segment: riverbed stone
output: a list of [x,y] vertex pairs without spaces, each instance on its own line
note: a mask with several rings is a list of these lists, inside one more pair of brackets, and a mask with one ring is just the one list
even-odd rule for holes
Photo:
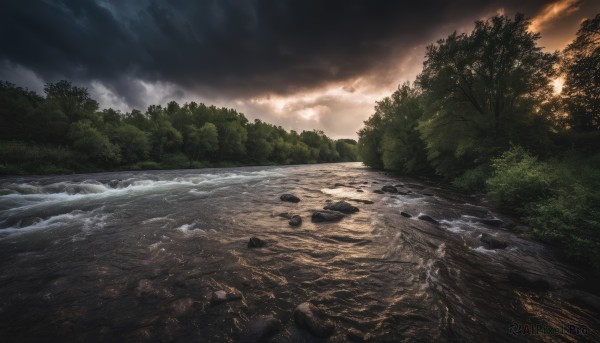
[[363,332],[355,328],[349,328],[347,331],[346,335],[349,340],[353,342],[366,342],[370,339],[370,335]]
[[292,194],[284,194],[280,196],[280,200],[284,201],[289,202],[297,203],[300,202],[300,198]]
[[485,233],[484,232],[481,236],[480,240],[483,244],[484,242],[484,247],[489,250],[501,249],[505,249],[508,245],[505,241],[500,240],[493,236]]
[[266,242],[256,237],[251,237],[249,240],[248,245],[247,243],[248,248],[260,248],[266,245]]
[[234,301],[237,300],[242,299],[242,296],[240,292],[236,290],[224,291],[226,290],[219,290],[215,291],[211,294],[210,303],[213,306],[226,302]]
[[333,203],[326,206],[323,208],[326,210],[336,211],[348,214],[354,213],[359,211],[358,207],[353,206],[349,203],[344,201],[339,201],[334,203]]
[[332,335],[335,330],[335,325],[326,316],[321,309],[308,302],[304,302],[296,307],[293,313],[294,320],[297,326],[308,331],[313,335],[319,338],[326,338]]
[[344,218],[344,214],[336,211],[314,211],[311,216],[311,220],[314,222],[333,222],[338,221]]
[[289,222],[288,222],[290,226],[296,227],[301,225],[302,224],[302,220],[301,216],[297,215],[294,215],[294,216],[290,218]]
[[381,190],[384,192],[393,193],[397,193],[398,191],[399,190],[395,187],[390,185],[385,185],[387,186],[383,186]]
[[255,343],[264,342],[268,341],[269,337],[273,336],[281,330],[282,325],[280,321],[275,318],[271,316],[261,317],[249,321],[245,328],[240,334],[236,342],[243,343]]
[[420,220],[422,220],[431,223],[435,225],[439,225],[439,221],[438,221],[430,216],[425,214],[419,214],[417,218]]

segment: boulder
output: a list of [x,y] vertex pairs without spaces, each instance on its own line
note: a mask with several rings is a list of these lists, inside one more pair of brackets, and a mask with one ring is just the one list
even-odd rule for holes
[[266,245],[266,242],[256,237],[251,237],[247,245],[249,249],[250,248],[260,248]]
[[334,324],[330,321],[320,309],[308,302],[304,302],[296,307],[293,313],[294,320],[297,326],[308,331],[313,335],[319,338],[326,338],[330,336],[334,333],[335,328]]
[[237,290],[230,292],[228,292],[224,290],[217,290],[219,291],[214,291],[211,295],[210,304],[213,306],[226,302],[242,299],[242,295]]
[[435,225],[438,225],[439,223],[439,222],[428,215],[424,214],[419,214],[417,218],[424,221],[429,222]]
[[527,273],[523,272],[508,272],[508,280],[514,284],[523,287],[542,291],[551,289],[550,284],[545,280],[534,274]]
[[312,213],[311,220],[314,222],[332,222],[341,220],[344,216],[345,215],[341,213],[336,211],[316,211]]
[[383,186],[381,190],[384,192],[393,193],[398,193],[398,189],[396,187],[389,185],[385,185],[387,186]]
[[280,196],[280,200],[290,202],[297,203],[301,200],[298,197],[292,194],[284,194]]
[[266,317],[262,317],[252,320],[247,324],[245,328],[240,334],[236,342],[243,343],[254,343],[263,342],[267,341],[269,337],[273,336],[281,330],[282,325],[280,321],[271,316]]
[[485,233],[484,232],[481,236],[480,240],[483,244],[484,242],[484,247],[487,249],[504,249],[509,245],[504,241],[500,240],[496,238],[495,237]]
[[348,214],[354,213],[359,211],[358,207],[353,206],[349,203],[344,201],[340,201],[328,205],[323,208],[326,210],[336,211]]
[[298,215],[294,215],[288,222],[290,226],[296,227],[301,225],[302,223],[302,218]]
[[410,218],[412,217],[412,215],[406,212],[401,211],[403,212],[400,213],[403,217]]

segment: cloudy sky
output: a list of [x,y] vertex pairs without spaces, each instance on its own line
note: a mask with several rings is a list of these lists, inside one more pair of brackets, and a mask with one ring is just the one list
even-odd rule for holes
[[194,101],[235,108],[251,119],[256,118],[291,129],[321,129],[333,138],[355,137],[364,120],[372,114],[375,102],[388,95],[402,82],[414,80],[421,68],[426,45],[455,31],[470,31],[475,20],[484,19],[498,13],[510,15],[520,11],[533,19],[532,29],[542,33],[540,44],[550,51],[564,48],[573,37],[583,19],[592,17],[600,11],[600,0],[492,0],[488,1],[468,0],[371,1],[347,0],[171,0],[167,1],[75,0],[40,0],[36,1],[6,1],[0,4],[0,78],[42,93],[44,83],[65,79],[86,87],[102,107],[112,107],[125,112],[133,108],[144,110],[149,104],[164,104],[171,100],[182,102]]

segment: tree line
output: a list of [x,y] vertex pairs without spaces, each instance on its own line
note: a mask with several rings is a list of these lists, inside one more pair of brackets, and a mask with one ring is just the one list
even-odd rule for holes
[[[371,167],[398,171],[404,174],[439,176],[468,191],[484,192],[499,205],[521,216],[532,228],[531,235],[567,247],[566,252],[570,257],[600,266],[600,197],[595,191],[600,185],[600,14],[582,22],[574,40],[561,52],[544,52],[538,44],[541,34],[529,31],[531,21],[520,13],[512,18],[503,15],[476,22],[473,31],[461,34],[455,33],[428,46],[422,70],[413,83],[403,83],[393,94],[378,102],[374,113],[359,132],[359,156]],[[560,77],[564,82],[561,92],[556,92],[552,84]]]
[[76,171],[89,171],[131,169],[201,168],[207,166],[295,164],[350,161],[357,161],[356,141],[349,139],[332,140],[321,131],[287,131],[281,127],[269,124],[257,119],[250,123],[244,115],[233,109],[216,107],[192,102],[181,105],[174,101],[169,102],[166,106],[152,105],[144,112],[138,110],[122,113],[111,108],[99,110],[98,102],[91,98],[86,88],[75,86],[67,80],[45,85],[44,96],[7,82],[0,82],[0,174],[46,173],[64,173]]

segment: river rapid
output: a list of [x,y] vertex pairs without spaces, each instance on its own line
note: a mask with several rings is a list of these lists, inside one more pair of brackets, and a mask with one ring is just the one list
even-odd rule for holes
[[[389,175],[354,163],[297,166],[103,173],[61,176],[0,178],[0,338],[1,342],[95,342],[122,341],[231,342],[240,341],[301,342],[343,342],[359,340],[378,342],[599,341],[600,317],[590,270],[563,263],[549,247],[519,237],[505,227],[512,221],[474,199],[432,183]],[[329,338],[318,338],[298,325],[291,313],[303,302],[314,304],[335,327]],[[337,222],[311,223],[311,213],[341,199],[360,209]],[[256,334],[256,322],[271,317],[278,325]],[[220,303],[210,302],[216,291],[239,295]],[[266,242],[264,247],[251,249],[246,246],[253,235]],[[302,216],[302,226],[290,227],[286,213]],[[296,204],[279,200],[283,193],[292,193],[302,200]],[[492,249],[481,238],[489,237],[507,247]],[[376,193],[385,185],[397,186],[399,193]],[[418,219],[419,214],[428,214],[432,221]]]

